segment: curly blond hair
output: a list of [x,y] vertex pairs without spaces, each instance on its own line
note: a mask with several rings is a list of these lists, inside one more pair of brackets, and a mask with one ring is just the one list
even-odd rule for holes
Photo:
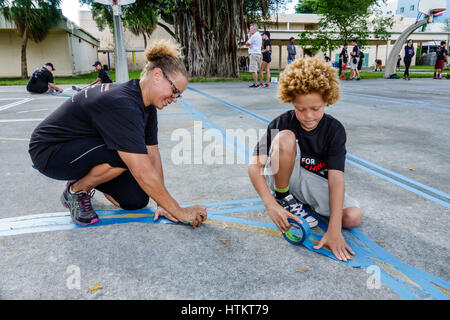
[[300,95],[314,93],[319,93],[327,104],[330,105],[334,104],[339,98],[339,80],[336,72],[332,65],[317,57],[306,57],[297,59],[287,66],[285,70],[280,75],[278,90],[278,98],[284,103],[289,103],[293,101],[297,95]]

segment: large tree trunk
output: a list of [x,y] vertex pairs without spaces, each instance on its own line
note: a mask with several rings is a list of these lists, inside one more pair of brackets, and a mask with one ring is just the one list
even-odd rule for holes
[[177,12],[174,16],[175,33],[184,51],[185,64],[191,77],[239,77],[237,53],[240,19],[240,12],[238,4],[238,0],[212,0],[208,1],[196,0],[192,0],[187,15],[185,10]]
[[23,79],[28,78],[27,63],[26,51],[27,47],[28,37],[27,31],[25,31],[23,36],[21,48],[21,78]]

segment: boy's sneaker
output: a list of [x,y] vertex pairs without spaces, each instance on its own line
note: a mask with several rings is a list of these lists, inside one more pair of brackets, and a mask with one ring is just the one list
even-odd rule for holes
[[299,216],[306,220],[309,224],[311,228],[316,227],[318,224],[318,220],[313,217],[306,212],[303,208],[303,204],[292,195],[290,194],[284,198],[280,200],[276,199],[279,204],[285,209],[291,213],[297,216]]
[[74,223],[80,225],[88,225],[93,224],[99,221],[99,219],[97,215],[93,209],[91,203],[91,198],[93,197],[95,190],[90,193],[84,191],[80,191],[75,193],[70,193],[70,187],[74,182],[68,182],[64,191],[61,196],[61,202],[64,206],[70,210],[71,217]]
[[257,88],[260,86],[253,84],[248,87],[250,88]]
[[267,84],[266,82],[265,87],[268,88],[269,86],[268,82]]
[[263,88],[261,87],[264,87],[264,85],[265,84],[261,83],[260,82],[259,87]]

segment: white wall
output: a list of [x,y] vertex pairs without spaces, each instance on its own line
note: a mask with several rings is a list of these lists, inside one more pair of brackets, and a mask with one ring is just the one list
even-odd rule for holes
[[91,65],[98,59],[97,54],[97,47],[74,35],[68,35],[70,43],[72,59],[72,66],[73,74],[79,74],[92,72],[95,68]]

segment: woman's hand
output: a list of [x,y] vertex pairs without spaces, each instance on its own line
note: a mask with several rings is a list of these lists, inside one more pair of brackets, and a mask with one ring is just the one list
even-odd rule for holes
[[154,215],[154,221],[158,220],[159,217],[164,217],[171,221],[175,222],[176,223],[180,221],[172,215],[163,208],[162,207],[158,207]]
[[206,207],[202,206],[190,206],[192,207],[180,208],[180,212],[176,215],[170,213],[163,208],[159,207],[155,213],[154,221],[155,221],[161,216],[165,217],[170,220],[174,222],[186,222],[191,223],[194,229],[200,226],[207,218],[207,212]]

